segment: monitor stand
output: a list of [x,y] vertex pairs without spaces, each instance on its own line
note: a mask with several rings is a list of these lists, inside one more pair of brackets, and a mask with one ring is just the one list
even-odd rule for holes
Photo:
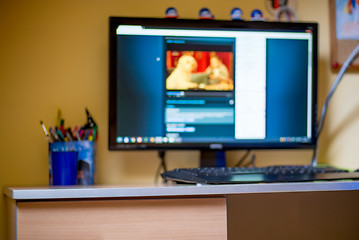
[[224,150],[201,150],[200,153],[200,167],[226,167],[225,152]]

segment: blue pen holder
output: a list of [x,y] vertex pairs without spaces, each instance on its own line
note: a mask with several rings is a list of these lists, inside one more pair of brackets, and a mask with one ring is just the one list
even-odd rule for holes
[[[73,141],[69,142],[56,142],[49,144],[49,181],[50,185],[91,185],[95,183],[96,163],[96,143],[92,141]],[[77,157],[75,162],[73,155],[76,153]],[[76,174],[74,169],[73,164],[75,164]],[[75,180],[73,179],[74,174],[76,175]]]
[[74,151],[55,151],[51,152],[51,161],[52,159],[51,167],[52,171],[51,172],[51,179],[52,185],[76,185],[77,183],[78,167],[78,152]]

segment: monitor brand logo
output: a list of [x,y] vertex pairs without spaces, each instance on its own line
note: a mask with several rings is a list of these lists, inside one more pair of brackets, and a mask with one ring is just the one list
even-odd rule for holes
[[222,149],[223,147],[223,145],[219,143],[214,143],[210,144],[209,148],[210,146],[210,149]]

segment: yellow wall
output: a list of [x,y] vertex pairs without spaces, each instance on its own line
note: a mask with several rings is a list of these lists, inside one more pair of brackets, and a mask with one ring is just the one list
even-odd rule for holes
[[[216,0],[135,0],[131,1],[117,0],[22,0],[0,0],[0,190],[4,186],[31,186],[48,184],[47,144],[38,120],[42,120],[49,126],[55,124],[56,112],[57,107],[61,107],[67,124],[71,126],[85,123],[84,107],[88,107],[99,125],[100,135],[98,146],[98,184],[152,183],[158,163],[157,155],[155,151],[139,152],[111,152],[107,151],[108,85],[108,16],[119,16],[163,17],[166,7],[175,6],[178,10],[181,18],[197,18],[198,10],[202,7],[209,7],[218,19],[229,19],[229,11],[236,6],[243,8],[247,20],[251,9],[263,8],[265,16],[270,16],[265,9],[264,0],[243,1],[233,0],[220,1]],[[356,134],[359,130],[359,97],[357,93],[359,87],[358,74],[352,73],[347,75],[335,95],[328,116],[326,128],[320,143],[320,161],[351,168],[359,168],[359,146]],[[298,16],[304,21],[317,21],[320,25],[319,56],[319,100],[320,106],[335,76],[331,71],[329,65],[329,13],[327,0],[299,0],[297,8]],[[292,163],[310,163],[311,151],[287,151],[257,151],[258,165],[281,163],[288,160]],[[168,153],[168,168],[197,166],[198,151],[174,151]],[[4,239],[6,230],[4,207],[4,197],[0,197],[0,239]],[[227,154],[231,163],[236,161],[244,152],[235,151]]]

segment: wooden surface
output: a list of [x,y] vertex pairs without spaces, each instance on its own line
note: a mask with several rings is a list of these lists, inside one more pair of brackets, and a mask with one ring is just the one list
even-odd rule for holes
[[187,199],[147,199],[139,200],[135,199],[129,200],[61,201],[18,202],[17,207],[17,228],[19,240],[34,239],[132,239],[227,239],[227,227],[226,198],[197,198],[193,199],[189,198]]
[[7,235],[7,239],[10,240],[15,240],[16,238],[16,212],[17,210],[16,205],[16,201],[12,199],[8,198],[5,199],[6,211],[6,226],[8,230]]
[[351,240],[359,240],[359,191],[339,191],[335,192],[317,191],[319,192],[270,193],[239,195],[232,195],[228,197],[228,239],[265,240]]
[[55,189],[51,188],[7,188],[4,192],[8,196],[10,220],[9,227],[10,235],[17,230],[17,239],[206,239],[237,239],[300,240],[304,239],[309,240],[359,239],[359,181],[323,182],[311,183],[249,184],[210,186],[200,186],[136,187],[107,188],[103,187]]

